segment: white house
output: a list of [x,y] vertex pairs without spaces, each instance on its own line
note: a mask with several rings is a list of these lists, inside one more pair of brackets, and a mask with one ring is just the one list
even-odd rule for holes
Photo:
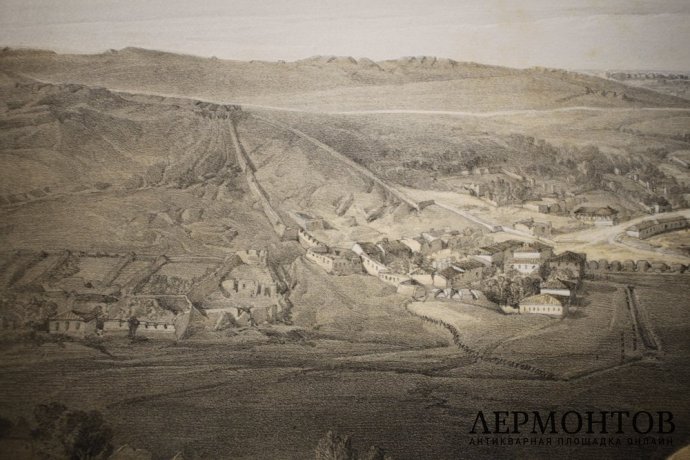
[[409,273],[409,275],[412,279],[421,284],[429,286],[433,285],[433,272],[422,268],[416,268]]
[[376,257],[379,250],[376,245],[369,243],[355,243],[352,248],[352,250],[355,254],[359,255],[362,261],[362,264],[366,272],[370,275],[378,277],[379,273],[387,269],[386,265],[381,262]]
[[519,304],[519,314],[541,314],[556,317],[563,317],[565,313],[564,307],[561,301],[555,296],[548,294],[538,294],[524,298]]
[[522,274],[527,274],[525,275],[533,274],[539,272],[541,265],[541,259],[537,258],[520,258],[518,259],[513,259],[507,264],[509,269],[515,270]]
[[678,216],[659,219],[650,219],[631,226],[626,229],[626,234],[629,236],[641,239],[645,239],[657,234],[683,229],[688,227],[689,222],[687,218],[683,216]]
[[537,273],[540,269],[545,260],[549,258],[552,254],[552,247],[536,242],[528,244],[527,243],[513,249],[512,256],[506,264],[506,268],[516,270],[523,274],[530,274]]
[[403,282],[412,279],[408,276],[403,274],[392,273],[387,270],[379,271],[378,278],[385,283],[398,287],[397,286]]
[[361,272],[362,268],[362,262],[359,256],[352,251],[346,249],[314,247],[316,248],[309,248],[306,253],[306,258],[323,268],[327,273],[338,275],[347,275]]
[[418,238],[404,238],[399,241],[408,247],[409,247],[412,252],[417,253],[421,252],[422,246],[422,242],[419,240],[422,238],[416,239]]

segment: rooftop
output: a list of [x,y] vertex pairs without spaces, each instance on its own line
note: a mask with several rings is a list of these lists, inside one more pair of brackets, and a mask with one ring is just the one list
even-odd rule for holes
[[552,247],[548,245],[536,241],[528,243],[522,243],[519,247],[515,247],[514,250],[515,253],[524,252],[542,252],[549,249],[552,249]]
[[402,242],[397,240],[393,240],[383,239],[376,244],[380,249],[380,250],[386,254],[399,255],[406,255],[411,256],[412,252],[410,248]]
[[524,244],[522,241],[514,240],[505,240],[507,241],[498,242],[488,246],[481,247],[480,251],[491,254],[493,254],[506,251],[506,250],[521,246]]
[[567,283],[562,280],[556,278],[542,282],[540,286],[543,290],[544,288],[549,289],[570,289],[570,287]]
[[676,216],[674,217],[667,217],[656,219],[651,219],[640,222],[631,226],[626,229],[632,231],[640,231],[645,230],[659,224],[669,223],[686,222],[689,220],[683,216]]
[[477,261],[469,259],[455,262],[450,266],[438,272],[443,276],[448,279],[452,278],[457,275],[464,273],[470,270],[484,267],[484,265]]
[[531,264],[538,265],[542,263],[541,259],[537,258],[521,258],[517,259],[512,259],[509,263],[513,265],[520,264]]
[[618,214],[618,210],[615,209],[610,206],[598,207],[594,207],[582,206],[575,210],[575,214],[591,215],[604,217],[605,216],[612,216]]
[[465,271],[480,268],[484,268],[485,265],[475,260],[471,259],[463,259],[452,264],[451,267]]
[[557,255],[556,255],[550,259],[550,261],[557,262],[564,262],[581,263],[586,260],[586,255],[577,253],[570,251],[566,251],[562,253]]
[[96,318],[93,314],[87,314],[74,311],[68,311],[61,313],[50,319],[54,320],[67,321],[74,321],[72,320],[81,321],[90,321]]
[[514,223],[516,225],[520,224],[530,228],[541,226],[550,227],[552,223],[545,221],[537,221],[533,218],[528,218],[530,219],[525,219]]

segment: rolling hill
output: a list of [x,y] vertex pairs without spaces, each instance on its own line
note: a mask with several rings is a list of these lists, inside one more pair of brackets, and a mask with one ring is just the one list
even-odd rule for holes
[[119,90],[181,96],[220,102],[265,105],[311,110],[419,109],[430,110],[468,110],[477,111],[584,106],[609,107],[689,107],[690,102],[680,98],[592,76],[559,70],[538,68],[521,70],[421,56],[376,62],[366,59],[321,56],[293,62],[234,61],[205,58],[132,48],[93,55],[64,55],[43,51],[5,49],[0,55],[0,69],[54,83],[79,83]]
[[[461,229],[475,224],[433,205],[415,213],[404,202],[402,185],[415,192],[467,193],[467,186],[488,188],[493,200],[515,203],[547,191],[541,180],[556,182],[570,194],[608,187],[605,174],[642,170],[655,180],[666,179],[655,169],[668,153],[685,147],[689,101],[585,74],[546,69],[513,69],[425,57],[381,61],[336,57],[316,57],[294,62],[246,62],[218,60],[130,48],[96,55],[63,55],[42,51],[4,49],[0,54],[0,149],[2,156],[0,202],[12,213],[4,227],[8,247],[64,246],[69,240],[69,223],[57,218],[83,206],[90,211],[84,244],[113,242],[124,248],[133,231],[141,245],[152,244],[160,251],[213,252],[237,235],[235,243],[251,244],[253,233],[269,244],[276,241],[260,203],[265,199],[287,226],[293,226],[296,212],[323,219],[324,228],[317,236],[332,244],[418,234],[431,226]],[[28,242],[32,220],[41,214],[56,216],[62,236],[51,243],[50,231]],[[238,163],[238,145],[250,163],[259,188],[252,189]],[[476,168],[492,168],[492,173],[477,181],[466,175]],[[113,215],[127,232],[116,235],[104,216]],[[487,205],[461,196],[462,206]],[[635,203],[625,203],[630,212],[639,212]],[[503,170],[523,179],[516,183]],[[667,187],[680,187],[669,178]]]

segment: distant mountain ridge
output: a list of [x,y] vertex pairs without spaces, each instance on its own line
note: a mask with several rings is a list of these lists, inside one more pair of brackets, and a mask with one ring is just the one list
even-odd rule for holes
[[71,55],[35,50],[18,50],[6,48],[0,52],[0,70],[55,83],[78,83],[118,90],[189,97],[227,103],[255,104],[299,109],[334,110],[405,109],[434,110],[462,110],[541,109],[575,106],[618,107],[690,107],[690,101],[590,75],[554,69],[515,69],[427,56],[406,57],[376,62],[366,58],[330,56],[316,56],[292,62],[238,61],[207,58],[134,48],[91,55]]

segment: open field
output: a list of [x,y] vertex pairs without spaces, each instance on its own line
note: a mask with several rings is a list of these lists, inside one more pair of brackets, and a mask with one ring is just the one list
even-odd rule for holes
[[684,230],[680,231],[653,236],[645,241],[645,242],[653,246],[668,249],[677,250],[690,255],[690,230]]
[[439,319],[456,327],[459,331],[462,342],[480,353],[485,353],[498,346],[504,341],[517,335],[533,333],[541,329],[551,327],[555,321],[543,316],[509,316],[477,306],[452,302],[432,301],[411,303],[409,309],[418,315]]
[[[613,367],[642,357],[641,345],[637,345],[638,338],[632,331],[632,322],[621,287],[604,283],[587,282],[580,293],[578,303],[569,316],[563,319],[550,318],[539,315],[505,315],[478,307],[450,302],[417,302],[410,305],[410,309],[416,314],[438,319],[455,326],[458,330],[462,343],[483,355],[492,356],[527,364],[552,373],[563,380],[599,370]],[[625,336],[623,357],[621,347],[621,333]]]
[[[180,450],[204,457],[300,459],[307,457],[327,428],[354,435],[355,445],[364,448],[372,444],[384,447],[397,459],[428,457],[443,459],[457,458],[468,453],[468,431],[476,411],[507,407],[554,410],[587,406],[590,410],[672,408],[681,431],[674,435],[674,447],[690,440],[684,421],[690,420],[690,408],[685,401],[682,383],[690,374],[685,356],[687,348],[672,348],[656,362],[642,362],[577,381],[566,382],[489,377],[449,347],[405,351],[396,345],[317,340],[280,344],[251,334],[220,342],[194,340],[183,345],[141,344],[133,347],[116,341],[104,343],[112,357],[72,344],[64,350],[55,350],[52,345],[26,348],[25,344],[3,348],[3,371],[0,380],[0,411],[7,416],[25,415],[35,402],[58,400],[78,408],[100,408],[115,429],[116,441],[154,450],[159,458],[166,458]],[[687,324],[678,327],[679,311],[687,311],[687,301],[683,306],[666,302],[658,303],[656,317],[667,318],[656,327],[663,340],[670,340],[682,331],[687,336]],[[641,454],[640,447],[624,444],[621,449],[606,450],[608,458],[627,458]],[[566,453],[573,458],[588,458],[596,450],[559,448],[558,455]],[[520,456],[550,455],[537,447],[518,447],[509,451]],[[669,448],[648,447],[641,453],[658,459],[669,452]],[[495,449],[472,448],[473,455],[483,459],[496,456]],[[458,377],[447,376],[449,366],[466,368],[468,373]],[[413,425],[417,436],[403,435]],[[652,290],[656,296],[663,287]]]
[[375,278],[365,275],[353,275],[335,278],[324,273],[320,268],[305,260],[299,258],[292,267],[293,277],[297,283],[289,298],[295,306],[290,314],[295,325],[313,330],[318,336],[354,341],[369,341],[379,343],[398,343],[413,346],[445,346],[448,342],[448,336],[444,330],[437,328],[430,328],[422,322],[407,313],[401,305],[405,297],[396,293],[393,287],[381,283]]
[[[637,345],[638,337],[634,334],[630,313],[626,306],[625,295],[621,287],[604,283],[585,282],[576,309],[570,315],[551,327],[541,330],[534,334],[526,334],[507,340],[495,349],[495,353],[526,361],[538,367],[550,370],[566,379],[591,372],[613,367],[641,357],[641,345]],[[624,339],[623,350],[621,346],[621,333]]]

